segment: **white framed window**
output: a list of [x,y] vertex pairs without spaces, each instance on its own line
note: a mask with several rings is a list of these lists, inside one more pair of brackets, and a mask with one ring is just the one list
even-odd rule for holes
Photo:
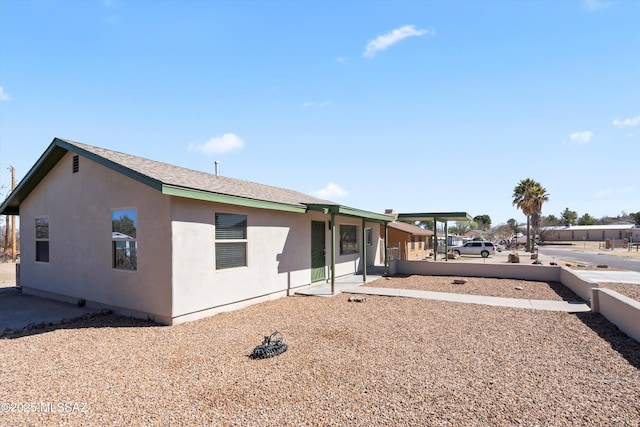
[[216,270],[243,267],[247,267],[247,215],[231,213],[215,213],[215,266]]
[[121,210],[113,210],[111,214],[112,228],[112,233],[111,237],[112,243],[112,268],[117,269],[130,270],[137,271],[137,213],[136,209],[123,209]]
[[36,261],[49,263],[49,217],[45,216],[41,217],[35,217],[35,237]]

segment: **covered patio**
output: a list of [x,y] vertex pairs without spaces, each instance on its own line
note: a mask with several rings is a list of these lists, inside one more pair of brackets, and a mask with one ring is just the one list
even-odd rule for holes
[[[425,221],[429,221],[433,222],[433,230],[434,234],[433,245],[433,258],[435,262],[437,259],[437,222],[444,223],[445,243],[445,254],[448,253],[448,222],[451,221],[460,221],[458,222],[472,221],[472,217],[466,212],[438,212],[434,213],[403,213],[397,214],[397,220],[404,222]],[[445,260],[449,259],[445,256]]]

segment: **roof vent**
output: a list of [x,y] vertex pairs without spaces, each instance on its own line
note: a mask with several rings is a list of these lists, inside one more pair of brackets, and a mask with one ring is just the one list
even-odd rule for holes
[[215,163],[215,175],[218,176],[220,175],[220,161],[215,160],[217,161],[213,162]]

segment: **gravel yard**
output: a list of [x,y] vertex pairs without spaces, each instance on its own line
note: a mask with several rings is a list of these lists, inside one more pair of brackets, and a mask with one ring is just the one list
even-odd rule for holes
[[637,301],[640,302],[640,284],[635,284],[613,283],[600,283],[600,287],[610,289]]
[[[34,335],[0,340],[0,424],[5,425],[394,425],[640,425],[640,344],[624,335],[598,314],[574,314],[492,307],[416,299],[367,296],[365,303],[347,302],[348,294],[331,298],[290,297],[168,328],[113,315],[98,317]],[[526,298],[559,298],[551,283],[509,281],[487,285],[489,279],[475,279],[464,285],[473,288],[522,287]],[[290,350],[272,359],[251,360],[247,356],[264,335],[279,329]],[[511,288],[501,295],[511,296]]]
[[[446,276],[429,276],[411,275],[385,278],[369,283],[365,286],[375,287],[408,289],[452,293],[468,294],[499,297],[563,301],[580,301],[580,298],[569,289],[558,282],[527,281],[508,279],[495,279],[472,277]],[[465,284],[457,284],[453,282],[457,279],[467,280]]]

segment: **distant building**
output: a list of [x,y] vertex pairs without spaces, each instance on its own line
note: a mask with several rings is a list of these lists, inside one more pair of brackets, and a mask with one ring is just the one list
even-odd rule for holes
[[547,242],[560,241],[604,241],[608,239],[613,240],[620,240],[629,239],[627,241],[640,242],[640,228],[634,224],[612,224],[610,225],[594,225],[562,226],[542,227],[539,232],[540,240]]

